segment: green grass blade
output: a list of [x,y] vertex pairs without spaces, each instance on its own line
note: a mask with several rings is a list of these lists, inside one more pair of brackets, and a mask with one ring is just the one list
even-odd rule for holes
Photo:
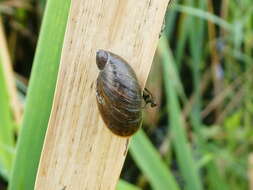
[[152,187],[156,190],[178,190],[179,188],[177,184],[175,179],[166,165],[161,159],[158,152],[155,149],[145,134],[141,129],[131,140],[130,148],[130,152],[139,168],[141,169],[144,174],[149,180]]
[[213,162],[215,161],[210,161],[212,162],[208,163],[206,167],[208,172],[207,175],[207,180],[210,180],[206,182],[208,183],[206,184],[209,184],[209,188],[207,189],[213,190],[211,189],[220,190],[228,190],[229,188],[228,189],[226,182],[225,184],[225,180],[221,177],[218,169],[215,163]]
[[15,160],[14,167],[9,187],[9,190],[30,190],[34,189],[34,184],[44,138],[51,109],[56,81],[62,46],[70,3],[70,0],[62,2],[61,0],[48,0],[41,29],[40,36],[37,48],[29,86],[23,122],[21,131],[18,142],[17,153]]
[[14,145],[14,133],[13,129],[14,129],[13,125],[14,125],[11,114],[11,108],[8,94],[3,71],[3,67],[1,61],[1,56],[0,58],[0,174],[7,180],[9,177],[11,170],[12,165],[13,155],[8,149],[13,149]]
[[188,6],[180,5],[176,4],[178,5],[173,6],[173,9],[180,12],[184,13],[201,18],[202,19],[208,20],[221,27],[229,31],[233,31],[233,25],[229,23],[221,18],[210,13],[197,8],[192,7]]
[[119,181],[116,188],[118,190],[142,190],[140,188],[136,187],[136,186],[129,183],[123,180],[119,180]]
[[[203,57],[204,58],[203,54],[204,28],[204,21],[199,19],[191,18],[190,19],[190,26],[189,39],[190,51],[192,58],[191,67],[193,79],[193,86],[194,92],[193,92],[196,98],[190,115],[191,124],[192,124],[197,136],[198,145],[201,145],[202,142],[200,130],[201,128],[201,114],[200,116],[202,100],[200,93],[201,74],[200,70]],[[199,6],[200,7],[204,7],[203,1],[202,1]]]
[[178,35],[178,41],[176,49],[176,59],[177,67],[180,69],[182,65],[182,63],[184,52],[186,48],[187,43],[187,39],[189,35],[189,28],[191,27],[190,23],[190,19],[183,15],[180,19],[180,29],[177,35]]
[[169,41],[173,36],[172,34],[173,30],[174,26],[175,28],[176,14],[177,12],[173,10],[170,9],[170,5],[169,8],[167,10],[164,22],[165,22],[164,25],[165,23],[164,35],[168,36]]
[[167,40],[165,36],[163,36],[159,44],[158,49],[162,59],[165,82],[165,89],[168,102],[167,107],[169,114],[169,120],[171,132],[172,140],[175,150],[177,156],[178,164],[185,182],[186,182],[186,189],[190,190],[195,189],[193,190],[198,190],[202,189],[202,185],[200,179],[197,168],[197,164],[194,162],[190,148],[187,141],[186,132],[182,124],[181,117],[180,108],[177,96],[177,90],[175,89],[173,76],[170,76],[169,65],[175,65],[172,58],[170,51],[167,44]]

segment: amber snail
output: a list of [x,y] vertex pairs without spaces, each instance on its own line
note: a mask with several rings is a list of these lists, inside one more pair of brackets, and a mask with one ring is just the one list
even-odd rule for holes
[[103,120],[108,128],[115,134],[119,136],[126,137],[133,135],[137,131],[141,125],[142,119],[142,111],[143,107],[142,100],[143,98],[146,104],[150,103],[152,107],[156,105],[153,100],[151,93],[146,89],[142,92],[141,88],[138,82],[136,75],[134,71],[131,67],[124,59],[117,55],[109,51],[99,50],[96,55],[96,62],[100,72],[97,79],[96,96],[98,107]]

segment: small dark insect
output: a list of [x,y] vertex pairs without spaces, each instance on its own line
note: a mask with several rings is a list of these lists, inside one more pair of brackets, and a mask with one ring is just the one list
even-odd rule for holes
[[97,81],[96,97],[99,110],[104,122],[109,129],[115,134],[124,137],[131,136],[138,130],[141,125],[142,121],[142,98],[146,103],[146,104],[150,103],[152,107],[156,105],[153,100],[151,93],[146,89],[144,91],[142,96],[142,91],[137,79],[136,75],[134,71],[131,67],[124,59],[119,56],[108,51],[98,50],[96,56],[96,62],[98,67],[100,71]]

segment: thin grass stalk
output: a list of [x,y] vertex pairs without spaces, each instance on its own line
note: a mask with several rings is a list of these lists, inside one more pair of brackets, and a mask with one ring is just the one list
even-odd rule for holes
[[[221,69],[220,60],[219,54],[217,50],[217,44],[218,44],[216,39],[217,37],[217,32],[214,24],[210,22],[208,22],[208,30],[210,45],[209,45],[211,57],[211,62],[212,76],[214,88],[214,96],[216,96],[219,94],[223,87],[222,82],[223,84],[223,78],[220,73],[221,72],[220,69]],[[215,117],[214,115],[215,119],[219,114],[221,110],[221,109],[220,105],[216,105],[214,111]],[[208,2],[208,11],[212,13],[214,13],[213,2],[209,1]]]
[[1,13],[0,15],[0,54],[2,61],[3,70],[6,81],[6,86],[8,91],[10,104],[11,104],[11,109],[15,122],[16,126],[19,126],[21,122],[22,112],[21,114],[22,108],[21,110],[21,105],[18,99],[17,90],[15,84],[14,74],[8,49],[7,45],[6,34],[5,36],[4,26],[2,20]]
[[3,71],[3,67],[2,62],[0,56],[0,131],[1,129],[0,136],[0,175],[6,180],[8,180],[10,175],[11,167],[12,167],[13,155],[11,151],[10,150],[14,148],[14,136],[13,134],[14,130],[14,125],[13,121],[12,116],[10,101],[8,92],[6,82]]
[[179,5],[175,5],[173,8],[174,10],[185,13],[189,14],[189,15],[197,17],[201,19],[208,20],[219,26],[225,30],[231,32],[233,31],[233,28],[234,26],[225,20],[224,20],[221,18],[212,14],[200,9],[192,7],[192,6]]
[[169,48],[167,44],[167,40],[165,36],[163,36],[159,44],[158,49],[162,59],[164,73],[164,77],[166,96],[168,101],[167,108],[169,112],[169,121],[172,139],[173,144],[175,149],[178,162],[180,170],[186,184],[186,189],[190,190],[194,189],[195,190],[201,190],[202,186],[197,168],[197,165],[193,158],[192,153],[188,144],[186,133],[182,123],[181,113],[177,96],[177,91],[175,88],[173,76],[172,77],[167,65],[174,64],[172,58]]
[[[195,103],[193,106],[192,113],[190,116],[191,122],[198,137],[197,140],[198,141],[202,138],[201,135],[200,129],[201,125],[201,117],[200,113],[201,109],[201,99],[200,84],[201,74],[200,72],[201,62],[203,58],[202,55],[204,54],[202,53],[203,47],[203,43],[202,43],[204,39],[203,28],[204,28],[203,21],[197,20],[192,18],[191,21],[191,26],[189,39],[190,41],[190,51],[192,59],[191,66],[193,79],[193,83],[194,95],[196,96]],[[198,144],[200,143],[202,142],[198,142]]]

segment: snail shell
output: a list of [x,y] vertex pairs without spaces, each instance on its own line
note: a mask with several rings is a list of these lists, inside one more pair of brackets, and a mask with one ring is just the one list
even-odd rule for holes
[[138,130],[141,125],[142,119],[142,92],[135,73],[134,71],[126,61],[117,55],[110,52],[109,51],[99,50],[96,56],[96,62],[100,72],[98,76],[97,81],[96,97],[99,110],[104,122],[109,129],[115,134],[124,137],[131,136]]

